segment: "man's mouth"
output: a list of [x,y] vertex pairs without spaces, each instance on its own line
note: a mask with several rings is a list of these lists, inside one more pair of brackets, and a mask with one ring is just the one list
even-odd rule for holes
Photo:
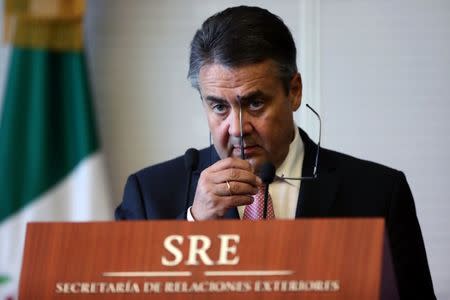
[[[259,146],[257,145],[244,145],[244,152],[245,156],[250,156],[256,152],[259,148]],[[239,145],[233,145],[233,155],[236,156],[240,156],[241,154],[241,146]]]

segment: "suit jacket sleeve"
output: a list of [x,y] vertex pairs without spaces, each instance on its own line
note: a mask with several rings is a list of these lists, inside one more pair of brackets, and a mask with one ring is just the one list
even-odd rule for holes
[[386,221],[390,242],[399,292],[401,299],[435,299],[431,277],[429,269],[422,235],[419,223],[417,218],[416,211],[412,194],[405,177],[402,172],[397,172],[396,181],[393,186],[392,195],[388,209]]
[[132,220],[147,219],[146,213],[145,206],[142,195],[140,186],[136,175],[130,175],[126,183],[124,191],[123,200],[121,204],[116,208],[115,213],[115,220]]
[[167,165],[170,167],[166,168],[158,166],[147,168],[129,176],[125,186],[122,202],[115,210],[115,216],[116,220],[136,220],[159,219],[173,219],[186,220],[185,199],[185,190],[186,180],[184,175],[177,175],[185,173],[179,171],[179,162]]

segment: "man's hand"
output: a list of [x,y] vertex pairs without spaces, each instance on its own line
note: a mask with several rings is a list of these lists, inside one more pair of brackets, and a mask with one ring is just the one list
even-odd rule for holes
[[253,174],[251,165],[247,161],[236,158],[227,158],[219,161],[203,171],[200,176],[197,187],[191,212],[194,219],[198,220],[215,219],[223,217],[227,210],[232,207],[251,204],[253,201],[252,195],[256,194],[258,190],[258,185],[262,184],[261,179]]

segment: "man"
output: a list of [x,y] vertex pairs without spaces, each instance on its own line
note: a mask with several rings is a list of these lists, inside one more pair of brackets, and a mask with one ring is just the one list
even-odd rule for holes
[[[195,35],[191,45],[189,77],[193,86],[199,90],[214,145],[200,151],[199,162],[193,176],[192,183],[188,189],[188,176],[184,169],[184,161],[182,157],[144,169],[130,176],[126,185],[122,204],[116,210],[116,219],[187,219],[193,221],[227,218],[256,219],[261,212],[261,180],[258,175],[264,162],[270,162],[276,167],[276,178],[269,188],[268,215],[276,218],[291,219],[303,217],[385,217],[399,290],[401,298],[435,299],[422,237],[411,193],[403,173],[380,165],[321,148],[317,179],[311,180],[289,180],[284,177],[304,177],[313,175],[317,147],[302,130],[296,127],[292,115],[301,105],[302,84],[296,63],[296,48],[290,32],[281,19],[264,9],[241,6],[227,9],[207,19]],[[191,191],[186,204],[186,189]]]

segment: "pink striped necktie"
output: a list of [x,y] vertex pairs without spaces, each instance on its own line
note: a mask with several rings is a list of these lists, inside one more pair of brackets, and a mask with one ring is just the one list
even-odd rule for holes
[[[244,211],[243,220],[263,220],[264,202],[264,196],[265,186],[261,185],[258,189],[258,193],[253,196],[254,202],[251,204],[246,206]],[[275,217],[272,200],[270,194],[268,194],[267,215],[267,219],[275,219]]]

